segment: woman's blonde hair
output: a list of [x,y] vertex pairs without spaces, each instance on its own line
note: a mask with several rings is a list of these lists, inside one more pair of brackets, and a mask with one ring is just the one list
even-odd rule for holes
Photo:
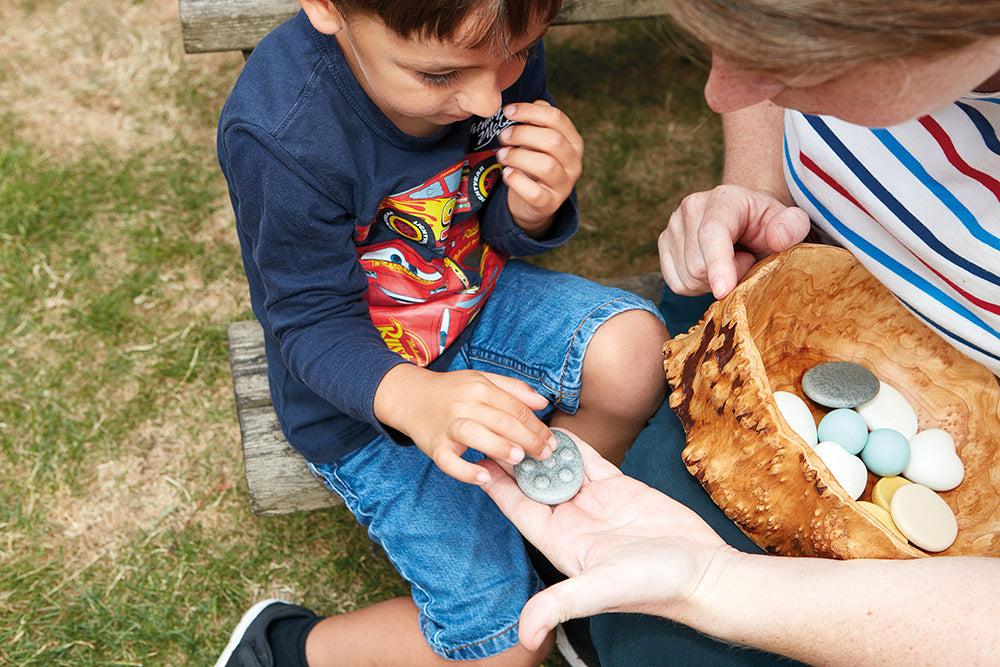
[[678,25],[714,52],[739,66],[771,72],[790,72],[847,67],[886,58],[902,58],[938,54],[959,49],[983,38],[1000,36],[1000,1],[991,0],[665,0],[671,14]]

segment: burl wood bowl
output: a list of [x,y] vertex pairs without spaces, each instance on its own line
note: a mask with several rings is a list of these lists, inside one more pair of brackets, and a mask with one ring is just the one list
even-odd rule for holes
[[[833,247],[803,244],[760,263],[727,298],[713,304],[697,327],[665,344],[665,371],[673,390],[669,401],[686,429],[687,445],[682,454],[686,466],[730,518],[758,545],[771,554],[839,558],[908,558],[935,555],[1000,556],[1000,387],[995,376],[951,347],[905,309],[849,252]],[[967,474],[958,488],[940,494],[957,515],[959,530],[956,542],[944,552],[929,554],[906,543],[850,498],[812,449],[790,429],[776,407],[772,392],[782,390],[794,393],[810,404],[817,421],[827,410],[809,402],[800,388],[804,372],[818,363],[837,360],[852,361],[866,366],[881,380],[899,389],[917,411],[920,429],[939,427],[953,436]],[[862,500],[869,500],[875,477],[871,475]]]

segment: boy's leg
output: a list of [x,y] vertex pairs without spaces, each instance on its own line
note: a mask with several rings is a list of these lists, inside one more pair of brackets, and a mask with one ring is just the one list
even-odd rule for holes
[[[551,639],[542,650],[531,654],[517,642],[517,624],[522,606],[542,585],[529,562],[520,535],[479,487],[465,484],[445,475],[417,447],[402,447],[380,437],[362,449],[333,464],[310,466],[326,485],[339,494],[375,542],[381,545],[399,573],[412,584],[412,598],[396,598],[362,609],[324,619],[312,629],[305,645],[310,667],[339,664],[436,665],[459,660],[474,660],[483,665],[538,665],[551,649]],[[468,451],[470,461],[482,457],[478,452]]]
[[572,413],[556,411],[549,424],[569,430],[591,445],[613,464],[620,465],[629,447],[665,399],[667,387],[663,365],[663,345],[667,338],[667,329],[659,319],[645,310],[628,310],[611,317],[598,328],[588,345],[583,364],[581,393],[577,410]]
[[544,270],[516,259],[507,263],[492,295],[477,319],[476,328],[462,355],[470,368],[522,379],[551,401],[543,416],[551,416],[551,424],[571,430],[617,464],[629,445],[663,401],[667,387],[662,364],[662,347],[667,333],[652,302],[623,290],[602,286],[577,276]]
[[[306,654],[309,667],[332,667],[365,664],[406,667],[422,665],[454,665],[456,661],[443,658],[431,650],[420,630],[419,613],[414,601],[407,596],[384,601],[356,611],[325,618],[312,629],[306,641]],[[519,644],[500,654],[472,661],[475,665],[538,665],[551,651],[555,639],[551,638],[536,652],[531,652]]]

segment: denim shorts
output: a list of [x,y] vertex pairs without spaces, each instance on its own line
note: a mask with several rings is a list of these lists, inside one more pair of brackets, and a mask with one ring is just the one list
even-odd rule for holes
[[[402,447],[381,436],[364,447],[331,464],[309,464],[315,475],[337,493],[411,586],[424,637],[435,652],[448,659],[467,660],[493,656],[517,645],[517,623],[523,604],[543,586],[528,558],[520,534],[479,487],[462,483],[442,473],[418,447]],[[474,369],[520,378],[550,400],[550,407],[539,414],[543,418],[555,408],[572,413],[578,408],[584,352],[598,326],[622,311],[640,309],[660,317],[654,304],[626,291],[602,286],[579,277],[541,269],[519,260],[509,260],[471,335],[452,363],[449,370]],[[464,457],[472,462],[483,457],[481,453],[469,449]]]

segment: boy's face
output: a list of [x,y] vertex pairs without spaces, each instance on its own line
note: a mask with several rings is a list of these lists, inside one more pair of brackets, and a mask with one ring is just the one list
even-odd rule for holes
[[490,117],[500,109],[502,91],[514,83],[523,71],[528,50],[547,30],[547,24],[539,23],[508,47],[515,57],[507,58],[490,48],[471,49],[461,45],[462,38],[477,26],[473,15],[464,23],[455,39],[443,41],[414,37],[404,38],[388,28],[375,16],[359,15],[341,19],[339,29],[334,33],[352,71],[369,97],[400,130],[414,136],[431,136],[446,126],[473,116]]

